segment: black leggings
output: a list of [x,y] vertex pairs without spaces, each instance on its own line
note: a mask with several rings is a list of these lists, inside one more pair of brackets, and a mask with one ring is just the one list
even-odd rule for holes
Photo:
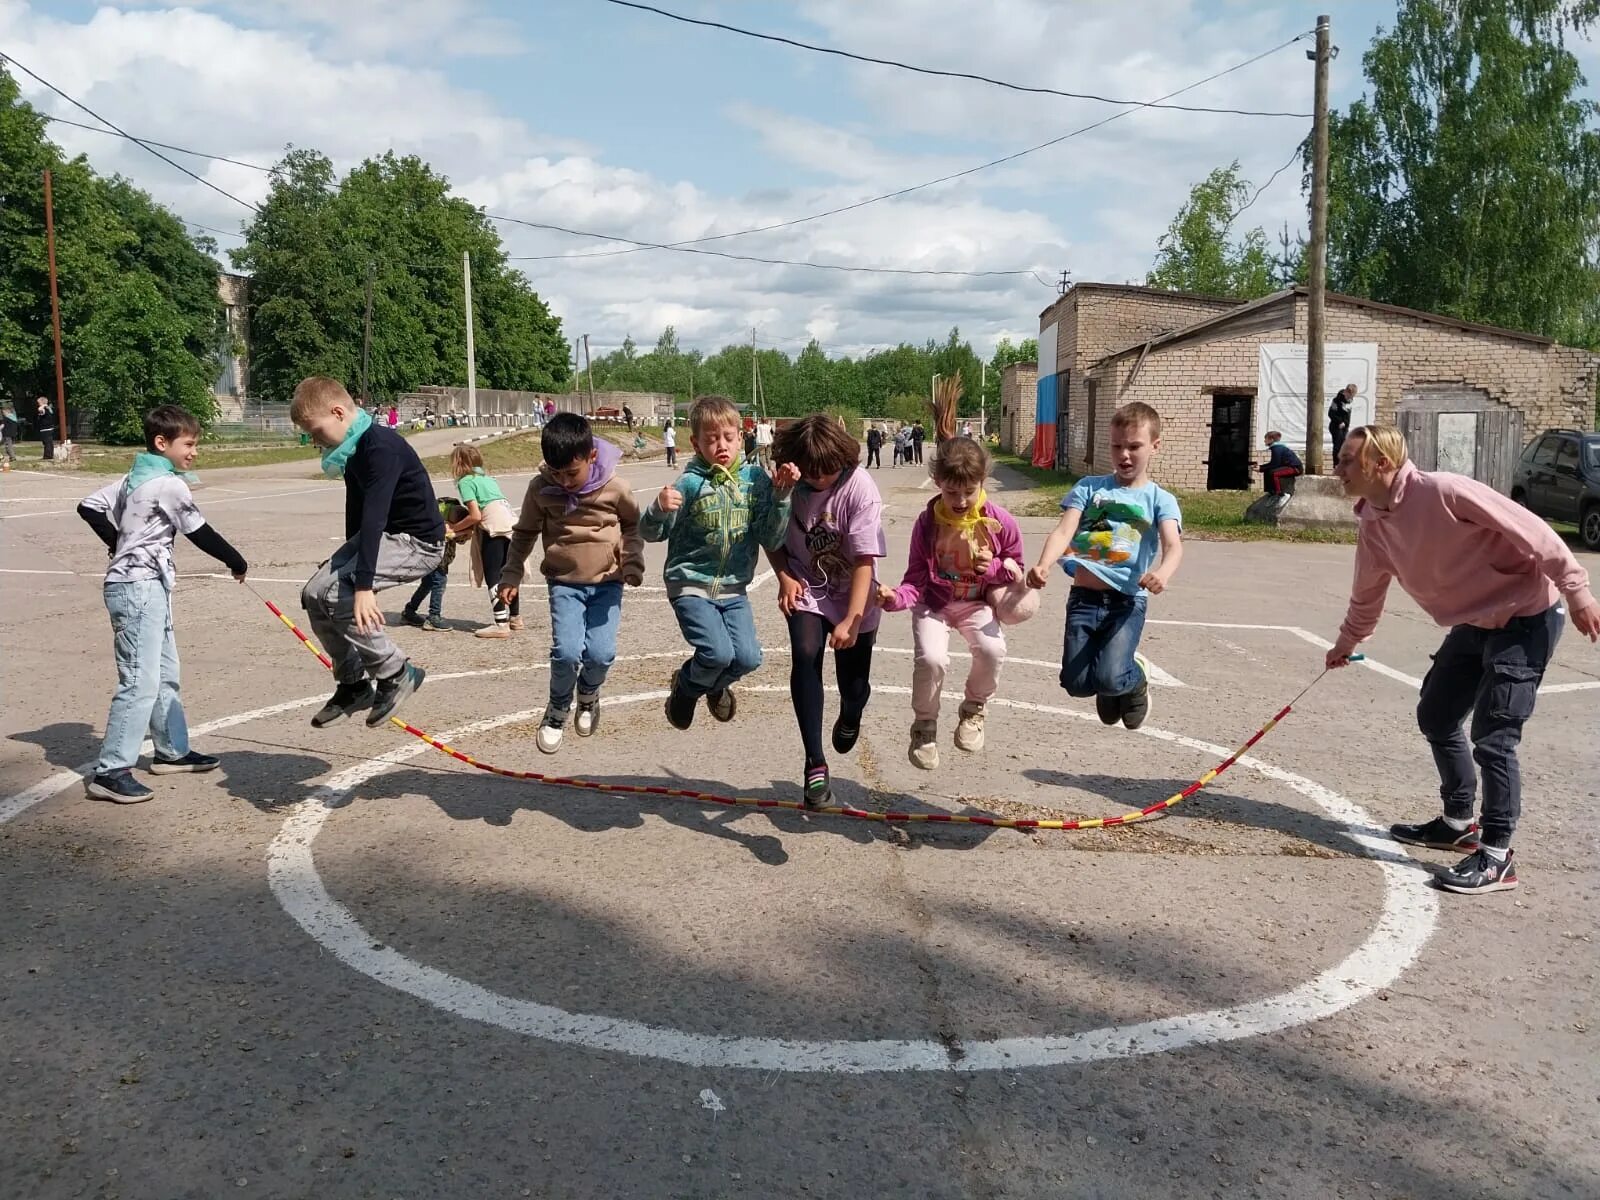
[[[792,651],[791,692],[805,752],[806,766],[825,764],[822,731],[823,703],[822,666],[828,638],[835,626],[817,613],[794,612],[788,618]],[[840,719],[848,726],[858,726],[870,696],[870,667],[876,631],[859,635],[854,645],[848,649],[834,652],[837,681],[840,694]]]
[[511,601],[508,611],[501,607],[495,595],[510,549],[511,540],[509,536],[490,536],[480,528],[478,534],[484,577],[490,594],[493,617],[498,622],[520,615],[520,597]]

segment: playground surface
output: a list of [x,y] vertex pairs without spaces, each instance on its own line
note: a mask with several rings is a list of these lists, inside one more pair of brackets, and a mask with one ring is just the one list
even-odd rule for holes
[[[309,727],[329,677],[257,599],[184,543],[174,607],[194,745],[224,760],[215,774],[154,779],[155,801],[125,809],[86,800],[75,774],[95,757],[115,674],[98,580],[105,553],[72,509],[99,479],[36,471],[0,481],[0,595],[6,615],[0,728],[0,1197],[271,1197],[1585,1197],[1600,1194],[1595,836],[1600,652],[1567,630],[1523,743],[1524,815],[1517,843],[1520,889],[1491,897],[1449,897],[1426,882],[1451,856],[1398,848],[1383,831],[1437,811],[1437,780],[1413,718],[1416,688],[1442,633],[1396,589],[1365,664],[1327,675],[1240,763],[1158,819],[1120,829],[1068,833],[877,823],[502,779],[470,768],[390,726]],[[1105,726],[1057,685],[1066,580],[1054,580],[1037,619],[1009,631],[1010,655],[980,755],[951,745],[965,658],[951,665],[936,773],[908,763],[910,620],[885,615],[861,745],[833,762],[837,798],[862,810],[1105,818],[1167,798],[1225,758],[1316,676],[1345,607],[1351,546],[1191,542],[1173,588],[1151,602],[1143,649],[1157,669],[1152,716],[1139,734]],[[515,769],[753,798],[798,800],[801,755],[788,698],[788,646],[770,575],[752,593],[768,661],[740,690],[738,718],[675,732],[661,714],[669,674],[684,653],[651,545],[646,589],[629,593],[598,735],[536,752],[550,624],[537,587],[529,589],[528,628],[507,643],[471,638],[488,605],[458,569],[446,595],[453,632],[395,631],[430,677],[403,716],[478,759]],[[302,464],[205,473],[196,499],[251,563],[251,584],[299,621],[298,587],[342,534],[342,490]],[[919,467],[874,471],[886,499],[887,576],[899,579],[913,520],[930,495]],[[643,505],[673,475],[660,461],[624,465]],[[1050,522],[1021,521],[1031,553]],[[515,501],[527,476],[501,478]]]

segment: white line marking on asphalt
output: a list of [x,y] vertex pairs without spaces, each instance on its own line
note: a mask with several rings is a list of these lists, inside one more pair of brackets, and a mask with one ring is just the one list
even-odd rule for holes
[[74,576],[80,573],[66,570],[23,569],[13,568],[0,568],[0,574],[41,575],[53,575]]
[[[317,942],[352,969],[458,1016],[550,1041],[701,1067],[800,1072],[863,1073],[916,1070],[961,1071],[1013,1069],[1127,1058],[1267,1034],[1332,1016],[1393,983],[1416,958],[1437,924],[1438,896],[1421,878],[1425,871],[1380,833],[1365,811],[1322,785],[1245,755],[1237,764],[1293,788],[1346,826],[1346,837],[1377,862],[1385,885],[1376,927],[1355,951],[1311,980],[1285,993],[1229,1007],[1078,1033],[963,1042],[959,1058],[942,1041],[926,1039],[826,1040],[698,1034],[607,1015],[573,1013],[553,1006],[507,996],[417,962],[378,941],[327,890],[317,872],[312,851],[314,839],[350,790],[397,764],[426,753],[430,747],[419,742],[336,774],[293,809],[268,850],[268,882],[283,908]],[[489,718],[439,735],[446,742],[537,716],[539,709]],[[1222,758],[1227,748],[1144,726],[1139,733]],[[996,699],[999,705],[1086,720],[1097,719],[1072,709]],[[660,699],[662,691],[608,698],[610,706]],[[760,685],[743,690],[786,694],[786,686]],[[881,693],[907,695],[909,688],[883,685]]]
[[[1179,688],[1187,687],[1184,683],[1146,659],[1147,664],[1150,669],[1150,681],[1151,685]],[[1061,666],[1059,662],[1012,656],[1007,655],[1006,664],[1011,664],[1044,668],[1059,672]],[[887,653],[899,655],[914,655],[914,649],[877,645],[873,648],[875,653]],[[966,652],[951,651],[949,656],[953,659],[971,659],[971,654]]]

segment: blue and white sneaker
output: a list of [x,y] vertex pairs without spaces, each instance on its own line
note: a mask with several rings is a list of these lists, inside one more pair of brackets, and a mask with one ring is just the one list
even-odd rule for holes
[[184,773],[201,773],[211,771],[219,766],[220,758],[191,751],[181,757],[170,759],[157,756],[152,759],[150,773],[157,775]]
[[95,775],[85,781],[86,794],[91,798],[127,805],[149,801],[154,795],[152,789],[135,780],[128,769],[116,772]]

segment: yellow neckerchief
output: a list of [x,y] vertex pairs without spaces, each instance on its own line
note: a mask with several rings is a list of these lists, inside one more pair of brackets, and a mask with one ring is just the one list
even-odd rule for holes
[[942,495],[934,501],[933,514],[936,525],[953,529],[974,551],[980,547],[979,538],[991,530],[1001,529],[1001,523],[996,519],[984,516],[983,510],[987,502],[986,492],[980,488],[973,502],[964,513],[956,514],[950,510]]

